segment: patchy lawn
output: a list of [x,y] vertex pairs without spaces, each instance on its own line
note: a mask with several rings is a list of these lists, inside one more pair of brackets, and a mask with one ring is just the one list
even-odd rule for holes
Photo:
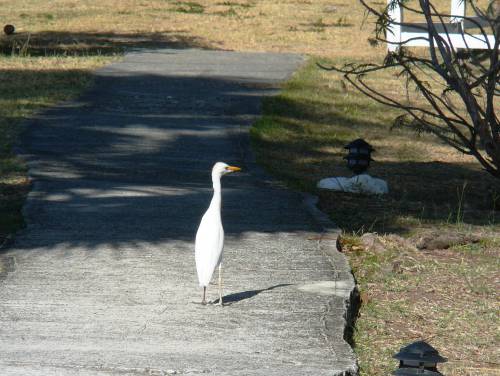
[[411,246],[411,242],[405,242],[392,235],[380,237],[385,249],[377,251],[369,250],[359,244],[359,238],[347,237],[343,240],[344,250],[349,258],[359,285],[363,302],[354,337],[362,375],[387,375],[398,366],[392,356],[399,347],[420,339],[426,340],[448,358],[448,362],[438,367],[442,374],[460,376],[476,376],[498,375],[499,367],[498,335],[500,282],[498,278],[500,241],[493,234],[483,233],[483,238],[480,242],[445,249],[419,250]]

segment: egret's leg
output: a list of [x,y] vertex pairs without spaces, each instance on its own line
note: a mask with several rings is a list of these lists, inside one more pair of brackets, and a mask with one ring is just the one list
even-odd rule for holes
[[204,285],[203,290],[203,298],[201,303],[202,305],[206,305],[207,304],[206,299],[206,288]]
[[219,266],[219,305],[221,306],[223,305],[222,294],[222,262]]

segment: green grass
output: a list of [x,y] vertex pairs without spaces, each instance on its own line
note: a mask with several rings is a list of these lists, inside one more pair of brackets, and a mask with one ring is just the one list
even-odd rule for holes
[[214,12],[213,14],[216,15],[224,17],[238,17],[238,13],[232,7],[228,9],[227,10]]

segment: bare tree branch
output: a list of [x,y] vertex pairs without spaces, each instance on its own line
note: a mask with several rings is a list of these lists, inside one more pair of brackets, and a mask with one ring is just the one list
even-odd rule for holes
[[[389,52],[383,63],[358,64],[352,63],[340,67],[319,65],[324,69],[338,72],[359,91],[378,102],[403,111],[407,114],[397,117],[393,126],[405,126],[422,131],[431,132],[444,142],[463,153],[471,155],[491,174],[500,178],[500,127],[498,115],[495,111],[495,100],[500,94],[500,63],[498,53],[500,42],[500,9],[492,10],[492,2],[486,10],[480,8],[474,0],[467,0],[477,17],[439,13],[431,0],[419,0],[419,8],[409,7],[406,0],[392,0],[382,12],[374,8],[364,0],[359,0],[369,14],[376,16],[375,31],[376,42],[390,43],[399,47],[395,52]],[[412,29],[421,31],[426,35],[413,37],[403,41],[388,40],[387,34],[392,32],[392,26],[408,27],[407,23],[394,21],[390,16],[395,7],[399,7],[406,11],[425,17],[425,24],[411,24]],[[365,78],[387,70],[398,70],[398,77],[404,77],[407,95],[406,99],[394,98],[371,85]],[[429,58],[412,54],[404,45],[420,41],[428,45]],[[486,48],[480,56],[470,47],[469,41],[475,38],[481,40]],[[428,106],[422,106],[421,101],[415,104],[411,103],[409,93],[412,88],[416,89]],[[452,34],[460,34],[464,50],[460,51],[454,46]],[[472,34],[466,30],[471,27],[478,29],[480,34]],[[454,25],[446,21],[450,18],[456,19]],[[488,35],[494,35],[493,43],[489,40]]]

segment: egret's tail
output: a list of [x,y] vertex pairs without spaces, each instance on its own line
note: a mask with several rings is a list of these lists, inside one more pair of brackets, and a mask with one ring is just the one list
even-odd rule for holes
[[198,277],[199,281],[199,286],[202,287],[206,287],[204,288],[208,287],[209,283],[210,283],[211,277],[207,279],[208,278],[200,278],[200,276]]
[[200,287],[208,287],[209,284],[212,278],[214,272],[220,263],[218,263],[214,268],[210,265],[206,265],[202,263],[197,263],[197,273]]

